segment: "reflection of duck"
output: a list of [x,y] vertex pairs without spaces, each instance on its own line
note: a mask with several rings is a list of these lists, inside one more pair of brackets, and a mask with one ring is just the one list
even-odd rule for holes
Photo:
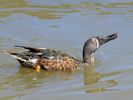
[[95,71],[94,67],[92,66],[88,66],[90,67],[84,67],[84,84],[87,85],[91,85],[97,83],[101,77],[101,74]]
[[119,72],[114,72],[105,74],[101,74],[95,71],[95,68],[92,66],[88,66],[90,67],[84,67],[84,83],[86,92],[90,93],[103,92],[109,90],[108,88],[112,87],[117,85],[119,83],[117,81],[112,79],[108,80],[100,80],[102,79],[106,77],[107,77],[119,74]]
[[[44,71],[39,72],[39,73],[34,70],[34,69],[23,67],[19,66],[21,67],[16,73],[12,73],[14,74],[7,76],[9,75],[2,77],[0,77],[0,91],[3,91],[0,93],[4,93],[5,95],[5,91],[7,94],[6,93],[7,97],[9,95],[13,95],[10,97],[16,97],[25,95],[30,94],[38,90],[39,88],[39,92],[42,87],[43,91],[43,92],[47,92],[48,91],[54,87],[55,87],[54,89],[56,89],[56,87],[54,86],[59,86],[66,81],[66,82],[70,80],[73,80],[73,76],[74,78],[78,73],[79,75],[79,71],[71,73],[66,71],[67,72],[57,71],[45,71],[45,74]],[[12,93],[12,94],[9,92],[6,91],[14,91]]]
[[116,37],[117,39],[117,33],[114,33],[106,37],[100,36],[96,36],[89,39],[85,42],[83,49],[83,61],[81,61],[75,58],[68,54],[53,50],[44,48],[36,48],[21,46],[17,46],[15,47],[20,47],[29,50],[22,53],[17,53],[5,52],[15,58],[19,61],[22,66],[29,67],[37,69],[41,69],[40,68],[47,70],[68,70],[72,71],[78,69],[80,65],[85,63],[86,64],[90,64],[94,63],[94,52],[103,44],[107,42],[115,39]]

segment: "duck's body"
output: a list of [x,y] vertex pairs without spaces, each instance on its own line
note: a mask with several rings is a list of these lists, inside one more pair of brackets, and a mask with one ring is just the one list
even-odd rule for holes
[[117,34],[115,33],[105,37],[107,38],[101,37],[93,37],[87,40],[85,43],[83,50],[83,61],[79,60],[68,54],[64,53],[63,52],[50,49],[42,48],[36,48],[21,46],[15,46],[17,47],[21,47],[28,50],[21,53],[16,53],[6,52],[10,55],[18,60],[22,66],[26,67],[35,68],[35,69],[39,68],[47,70],[67,70],[69,71],[78,70],[81,65],[85,63],[90,64],[94,62],[94,53],[99,47],[101,45],[107,42],[116,38],[117,36]]
[[76,59],[70,55],[62,52],[60,51],[58,51],[50,49],[46,49],[34,48],[21,46],[17,46],[17,47],[21,47],[29,50],[30,51],[26,51],[22,53],[10,53],[10,55],[11,55],[17,59],[20,63],[22,66],[27,67],[34,68],[36,69],[39,65],[42,69],[49,70],[72,70],[70,71],[78,69],[80,64],[81,64],[81,61],[77,59]]

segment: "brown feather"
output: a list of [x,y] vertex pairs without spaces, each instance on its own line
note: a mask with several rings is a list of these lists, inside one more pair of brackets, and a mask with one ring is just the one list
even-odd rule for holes
[[71,71],[79,69],[79,67],[80,63],[74,59],[70,57],[66,56],[61,59],[57,59],[49,60],[44,58],[39,60],[37,65],[42,66],[40,67],[46,70],[65,70],[63,71],[67,70]]

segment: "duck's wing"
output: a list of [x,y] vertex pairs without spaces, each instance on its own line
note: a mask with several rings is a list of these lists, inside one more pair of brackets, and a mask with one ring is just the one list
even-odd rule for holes
[[59,51],[48,49],[44,48],[46,49],[35,48],[22,46],[15,46],[17,47],[21,47],[29,50],[27,51],[26,51],[19,53],[7,51],[3,51],[8,55],[9,55],[14,58],[18,60],[20,63],[22,65],[26,67],[34,67],[38,61],[38,60],[42,59],[41,60],[45,59],[46,60],[51,61],[55,59],[61,59],[64,57],[62,56],[68,55]]
[[29,50],[31,52],[42,52],[47,49],[45,48],[36,48],[24,46],[20,46],[16,45],[13,47],[19,47]]

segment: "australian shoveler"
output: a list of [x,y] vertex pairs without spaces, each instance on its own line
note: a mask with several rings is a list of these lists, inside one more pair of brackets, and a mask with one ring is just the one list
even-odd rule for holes
[[21,47],[25,49],[27,49],[28,50],[21,53],[14,53],[7,51],[5,52],[15,58],[19,61],[22,66],[27,67],[33,68],[37,70],[43,69],[48,70],[67,70],[69,71],[78,70],[79,68],[82,64],[90,64],[94,63],[95,59],[94,54],[97,49],[103,44],[108,42],[109,41],[116,39],[118,35],[117,33],[112,33],[114,34],[109,35],[106,37],[100,36],[96,36],[92,37],[85,42],[83,49],[83,61],[79,60],[68,54],[64,53],[63,52],[50,49],[44,48],[37,48],[22,46],[14,46],[17,47]]

